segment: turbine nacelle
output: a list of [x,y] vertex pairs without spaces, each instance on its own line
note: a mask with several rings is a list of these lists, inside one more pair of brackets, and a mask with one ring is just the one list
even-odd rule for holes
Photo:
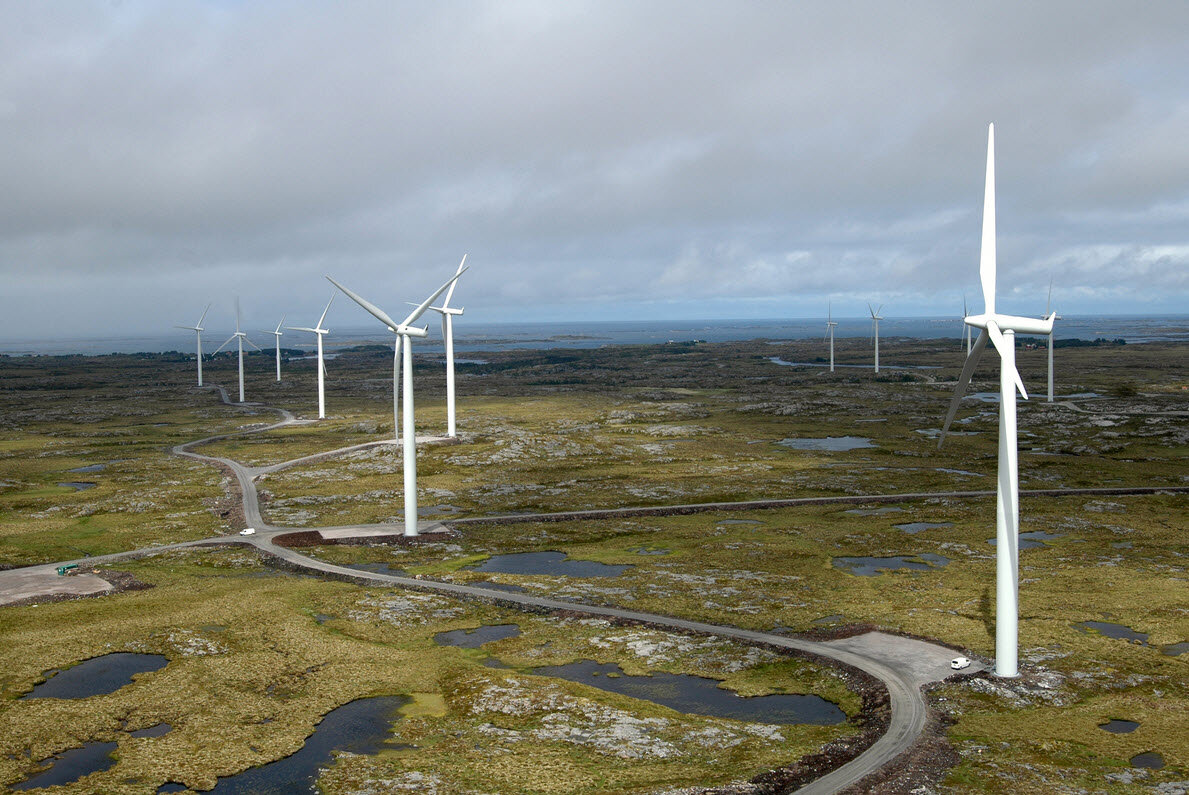
[[1052,331],[1055,315],[1050,315],[1043,319],[997,314],[982,313],[977,315],[969,315],[964,318],[964,322],[968,325],[976,328],[987,329],[989,323],[993,323],[1001,330],[1010,330],[1020,333],[1042,335],[1049,335]]

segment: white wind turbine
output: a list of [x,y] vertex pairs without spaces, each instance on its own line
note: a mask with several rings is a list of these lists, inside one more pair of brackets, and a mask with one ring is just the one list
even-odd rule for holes
[[832,305],[828,303],[828,312],[827,333],[829,337],[830,345],[830,372],[835,372],[834,337],[834,329],[839,323],[832,321]]
[[980,277],[985,307],[984,314],[965,317],[965,324],[982,329],[963,368],[937,444],[940,449],[988,339],[1000,354],[1000,405],[996,515],[997,594],[996,611],[996,675],[1002,677],[1018,676],[1018,526],[1019,522],[1018,449],[1015,389],[1027,400],[1027,394],[1015,364],[1015,333],[1046,334],[1052,331],[1053,318],[1037,319],[998,314],[995,309],[996,285],[996,238],[994,172],[994,128],[991,124],[989,131],[980,268]]
[[[455,387],[454,357],[452,323],[453,316],[464,314],[463,308],[451,308],[449,304],[457,282],[452,282],[440,307],[432,306],[428,308],[441,314],[442,329],[445,351],[446,365],[447,413],[448,427],[447,436],[452,438],[456,436]],[[456,278],[463,272],[467,256],[464,255],[456,273]]]
[[416,467],[411,336],[425,337],[428,329],[409,326],[426,311],[431,303],[454,283],[467,268],[463,267],[457,273],[414,309],[401,323],[397,323],[378,307],[327,276],[328,280],[384,324],[397,337],[394,354],[394,426],[397,419],[398,396],[397,383],[402,351],[404,356],[403,383],[403,451],[405,536],[418,536],[417,515]]
[[191,327],[174,325],[177,328],[196,331],[197,340],[197,385],[201,387],[203,384],[202,359],[201,334],[204,329],[202,324],[212,304],[208,303],[201,316],[196,326]]
[[[1052,403],[1054,400],[1054,336],[1051,329],[1048,335],[1048,347],[1047,402]],[[1048,298],[1046,304],[1046,317],[1050,317],[1053,321],[1062,317],[1051,311],[1052,280],[1051,278],[1048,294]]]
[[218,353],[233,340],[237,340],[238,350],[238,364],[239,402],[243,403],[245,399],[244,392],[243,343],[246,342],[257,350],[261,350],[257,345],[247,338],[247,334],[240,330],[241,323],[239,298],[236,298],[236,332],[213,352],[212,356]]
[[883,319],[879,312],[882,311],[883,305],[881,305],[876,309],[872,309],[871,304],[867,303],[873,324],[874,348],[874,372],[878,374],[879,370],[879,320]]
[[329,330],[321,327],[334,298],[333,293],[315,327],[286,327],[292,330],[304,331],[314,333],[317,341],[318,394],[318,419],[325,419],[325,395],[324,386],[325,372],[323,348],[323,337]]
[[276,381],[281,383],[281,358],[280,339],[283,335],[281,329],[286,315],[282,315],[280,322],[274,331],[263,331],[262,333],[270,334],[275,336]]

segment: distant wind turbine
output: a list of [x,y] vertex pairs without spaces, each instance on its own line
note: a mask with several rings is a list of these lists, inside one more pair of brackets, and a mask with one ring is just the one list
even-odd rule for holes
[[[411,336],[425,337],[428,329],[409,326],[427,310],[432,302],[452,285],[467,268],[461,267],[457,273],[414,309],[402,322],[398,323],[376,306],[328,276],[328,280],[381,322],[397,336],[394,357],[394,424],[396,424],[398,403],[398,373],[403,374],[403,390],[404,396],[403,415],[404,527],[404,536],[418,535],[413,382]],[[400,373],[402,348],[404,356],[404,370]]]
[[280,340],[283,335],[281,329],[286,315],[282,315],[280,322],[274,331],[263,331],[263,333],[275,335],[276,382],[281,383],[281,357]]
[[1019,528],[1018,446],[1015,391],[1027,399],[1027,394],[1015,364],[1015,333],[1048,334],[1052,331],[1053,319],[1051,315],[1042,320],[998,314],[995,309],[996,287],[996,242],[994,164],[994,128],[992,124],[989,128],[980,269],[980,276],[985,308],[983,314],[965,317],[965,324],[982,329],[963,368],[937,444],[940,449],[975,369],[988,341],[992,343],[1001,356],[997,499],[996,503],[997,585],[995,674],[1001,677],[1018,676],[1018,536]]
[[321,327],[334,298],[333,293],[315,327],[286,327],[292,330],[304,331],[314,333],[317,341],[317,364],[318,372],[317,376],[318,390],[318,419],[325,419],[325,395],[324,386],[325,372],[323,348],[323,337],[329,330]]
[[245,341],[260,352],[261,349],[257,345],[247,338],[247,334],[240,330],[241,322],[240,300],[236,297],[236,332],[223,343],[212,355],[217,354],[233,340],[237,340],[238,350],[238,364],[239,402],[243,403],[245,399],[244,392],[244,362],[243,345]]
[[[1048,335],[1048,347],[1047,402],[1052,403],[1054,400],[1054,335],[1051,329]],[[1048,298],[1046,304],[1046,317],[1051,317],[1054,321],[1062,317],[1051,311],[1051,300],[1053,283],[1051,278],[1048,293]]]
[[[464,314],[464,309],[448,307],[458,281],[452,281],[440,308],[432,305],[430,309],[441,314],[442,329],[445,351],[446,365],[447,413],[448,427],[447,436],[452,438],[456,436],[455,386],[454,356],[452,322],[453,316]],[[456,278],[463,272],[467,256],[464,255],[456,273]]]
[[882,311],[883,305],[880,305],[877,309],[873,309],[870,303],[867,304],[871,315],[873,325],[874,347],[874,371],[877,375],[879,371],[879,320],[883,319],[879,312]]
[[204,329],[202,325],[206,315],[212,305],[208,303],[196,325],[192,327],[182,326],[173,326],[177,328],[196,331],[197,343],[197,384],[200,388],[203,384],[201,334]]
[[832,304],[828,304],[828,312],[827,333],[829,337],[830,345],[830,372],[835,372],[834,340],[834,329],[838,324],[832,320]]

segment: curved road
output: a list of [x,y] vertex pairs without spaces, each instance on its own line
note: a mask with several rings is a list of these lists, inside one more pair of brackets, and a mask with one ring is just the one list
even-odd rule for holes
[[[223,466],[234,473],[239,483],[245,521],[258,530],[253,536],[224,536],[72,561],[90,565],[150,555],[169,550],[210,545],[247,544],[296,568],[356,582],[399,586],[520,607],[536,611],[567,611],[652,625],[680,632],[719,636],[749,643],[789,649],[829,658],[875,677],[888,689],[891,715],[887,729],[875,743],[851,761],[795,791],[803,795],[822,795],[843,789],[878,771],[911,747],[925,727],[927,709],[919,685],[940,676],[924,674],[902,659],[895,662],[880,653],[867,653],[860,643],[820,642],[606,606],[584,604],[445,582],[381,574],[349,568],[314,559],[275,542],[287,533],[317,531],[313,528],[283,528],[267,524],[260,512],[254,478],[264,472],[275,471],[302,462],[386,442],[357,445],[267,467],[248,467],[230,459],[191,452],[192,446],[236,436],[257,433],[303,422],[284,409],[263,407],[281,414],[279,422],[174,446],[172,453]],[[886,502],[933,497],[982,497],[995,493],[988,491],[833,497],[596,510],[451,520],[452,525],[607,518],[618,516],[768,508],[810,504]],[[1189,492],[1189,487],[1138,489],[1041,490],[1022,494],[1051,495],[1152,493],[1158,491]],[[342,529],[373,533],[380,528],[399,534],[399,525],[360,525]],[[950,656],[950,649],[916,641],[935,658]],[[223,387],[216,387],[224,403],[234,405]],[[57,564],[28,568],[52,571]]]

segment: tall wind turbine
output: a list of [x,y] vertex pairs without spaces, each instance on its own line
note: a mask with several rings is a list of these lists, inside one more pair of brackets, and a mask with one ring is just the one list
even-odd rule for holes
[[[1048,345],[1047,402],[1052,403],[1054,400],[1054,336],[1051,329],[1048,335]],[[1051,310],[1052,278],[1049,285],[1048,298],[1046,304],[1046,317],[1051,317],[1054,321],[1062,318]]]
[[1018,676],[1018,530],[1019,524],[1018,447],[1015,393],[1017,389],[1026,400],[1027,394],[1015,364],[1015,333],[1048,334],[1052,331],[1053,319],[1051,315],[1043,320],[999,314],[995,308],[996,284],[996,238],[994,172],[994,128],[992,124],[989,129],[980,268],[980,277],[985,307],[984,314],[965,317],[965,324],[982,329],[963,368],[937,444],[940,449],[974,371],[989,340],[1000,354],[1000,403],[996,521],[997,566],[996,649],[995,674],[1001,677]]
[[880,305],[877,309],[873,309],[869,302],[868,306],[871,316],[873,324],[874,348],[874,371],[877,375],[879,371],[879,320],[883,319],[879,313],[882,309],[884,305]]
[[[453,316],[464,314],[463,308],[451,308],[449,304],[457,282],[453,281],[450,285],[441,306],[433,306],[429,308],[441,314],[442,332],[445,348],[446,364],[447,414],[448,425],[447,436],[452,438],[456,436],[455,387],[454,357],[453,344],[452,322]],[[456,278],[463,272],[467,256],[464,255],[456,273]]]
[[212,304],[208,303],[195,327],[179,326],[173,326],[177,328],[196,331],[197,341],[197,385],[201,387],[203,384],[202,359],[201,334],[204,329],[202,324]]
[[245,399],[244,392],[244,372],[243,345],[245,341],[258,350],[262,350],[247,338],[247,334],[240,330],[241,322],[240,300],[236,297],[236,332],[223,343],[212,355],[217,354],[233,340],[237,340],[238,350],[238,364],[239,402],[243,403]]
[[425,312],[433,301],[453,284],[467,268],[463,267],[451,278],[420,304],[400,323],[396,322],[378,307],[327,276],[328,280],[381,322],[397,336],[394,357],[394,425],[397,418],[398,393],[397,382],[402,350],[404,357],[403,382],[403,433],[404,509],[404,536],[418,536],[413,382],[411,336],[425,337],[428,329],[409,326]]
[[834,329],[838,324],[832,320],[832,305],[828,303],[828,312],[827,333],[829,337],[830,345],[830,372],[835,372],[834,337]]
[[286,327],[292,330],[307,331],[315,334],[317,342],[318,394],[318,419],[325,419],[325,400],[324,383],[325,371],[323,349],[323,337],[329,330],[321,327],[334,298],[333,293],[315,327]]
[[281,320],[274,331],[265,331],[261,333],[271,334],[275,336],[276,382],[281,383],[281,358],[280,339],[283,334],[281,330],[285,317],[283,314]]

